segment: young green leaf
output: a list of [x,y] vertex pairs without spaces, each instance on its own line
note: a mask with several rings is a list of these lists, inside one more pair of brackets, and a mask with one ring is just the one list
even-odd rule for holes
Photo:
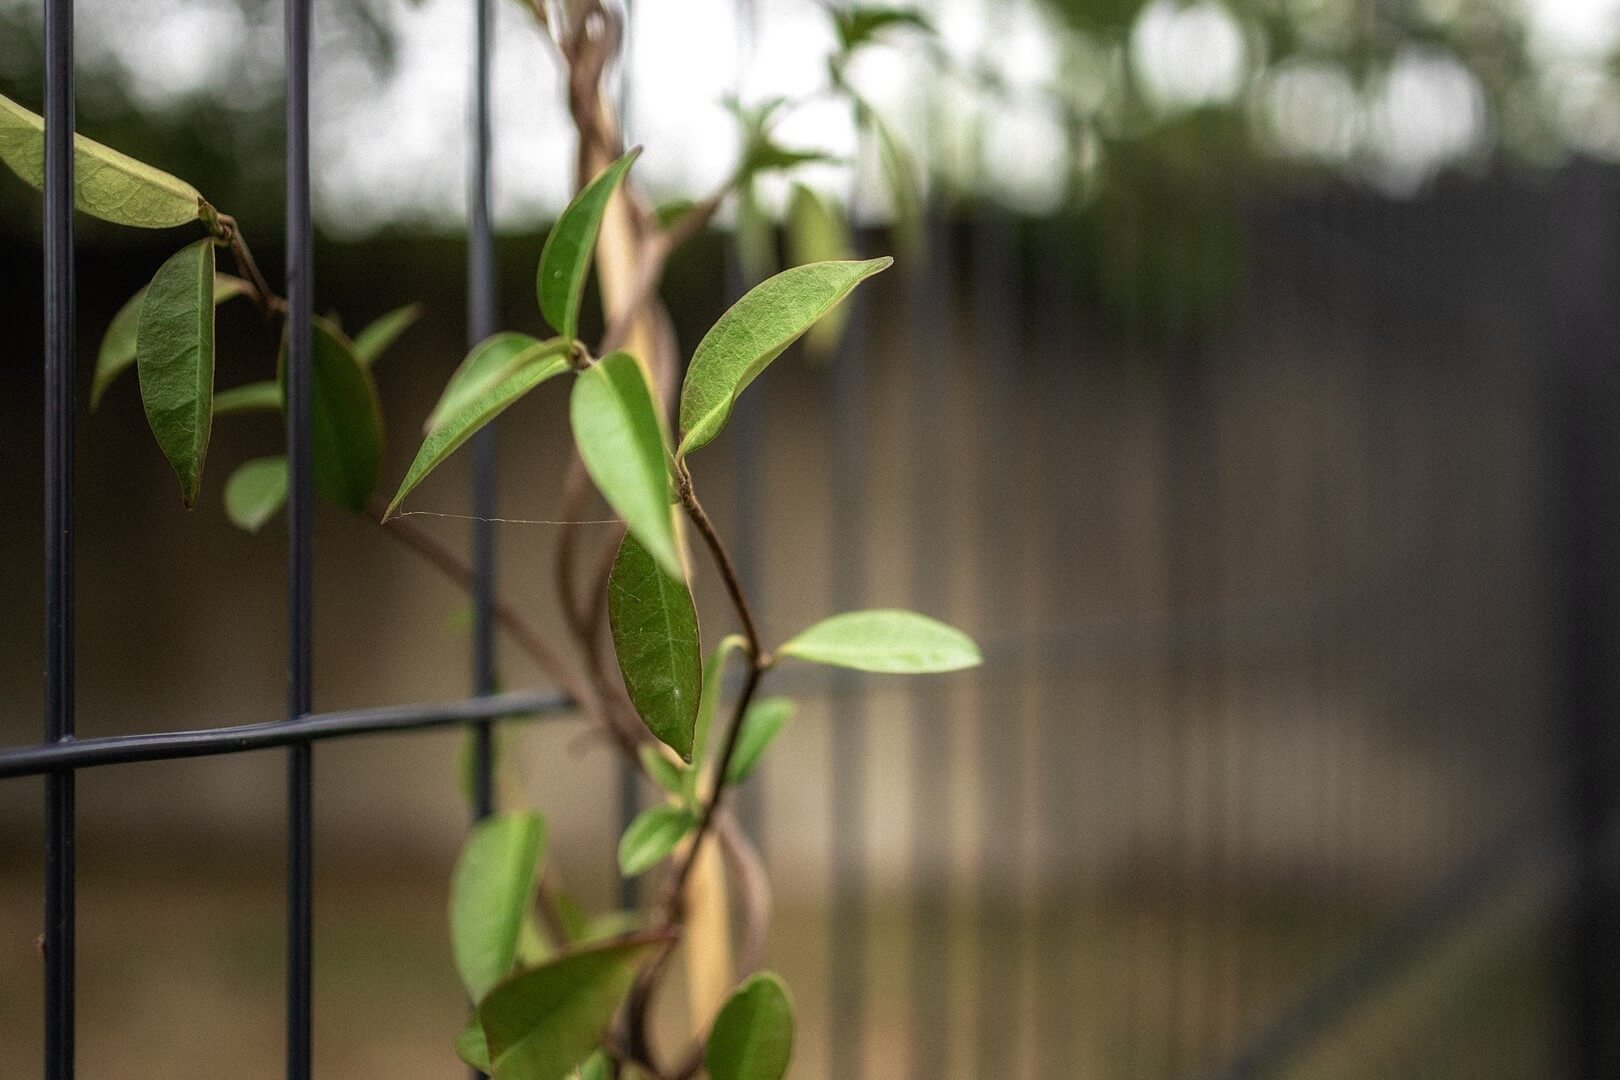
[[280,455],[250,460],[239,466],[228,480],[223,498],[227,517],[239,529],[256,534],[285,504],[288,488],[286,458]]
[[793,1044],[793,1022],[790,1002],[781,979],[772,972],[759,972],[743,982],[733,993],[716,1018],[705,1048],[705,1063],[711,1080],[782,1080],[791,1062]]
[[802,632],[780,648],[778,655],[870,672],[908,674],[953,671],[976,666],[983,661],[977,645],[965,634],[937,620],[908,611],[879,609],[853,612],[832,616]]
[[795,703],[790,699],[779,697],[767,697],[752,702],[743,718],[742,724],[727,772],[727,784],[740,784],[749,777],[770,744],[791,720],[796,710]]
[[484,1033],[475,1016],[456,1038],[456,1051],[459,1058],[468,1065],[486,1074],[490,1072],[489,1052]]
[[521,923],[534,895],[537,874],[546,843],[546,827],[542,817],[533,813],[506,813],[485,819],[474,828],[464,845],[451,882],[450,907],[451,942],[457,970],[470,997],[477,1002],[511,972],[515,959]]
[[232,413],[251,412],[280,412],[283,406],[281,386],[275,381],[262,381],[242,385],[216,393],[214,397],[214,412],[216,416]]
[[597,1051],[574,1073],[575,1080],[610,1080],[611,1073],[609,1060],[603,1052]]
[[370,367],[388,346],[417,320],[420,314],[420,304],[410,304],[387,312],[369,324],[356,335],[353,341],[354,352],[363,366]]
[[571,393],[570,414],[574,436],[584,465],[608,504],[622,517],[629,532],[671,578],[684,577],[672,511],[672,481],[668,449],[660,416],[641,365],[629,353],[614,352],[580,374]]
[[626,877],[634,877],[646,872],[670,854],[697,822],[690,810],[683,806],[662,805],[644,811],[631,822],[622,837],[618,849],[618,860],[621,873]]
[[562,356],[568,351],[569,343],[560,338],[542,342],[528,335],[514,332],[499,332],[476,345],[452,374],[424,425],[424,434],[431,434],[443,425],[446,419],[502,381],[510,372],[537,359]]
[[886,30],[908,28],[932,36],[935,32],[933,25],[922,12],[910,9],[879,6],[829,10],[833,18],[841,49],[846,54],[873,41]]
[[704,665],[704,679],[699,710],[695,727],[692,766],[686,771],[684,793],[689,801],[696,797],[696,784],[706,758],[709,736],[721,691],[726,658],[730,652],[743,650],[746,646],[746,639],[735,633],[723,638],[710,653]]
[[610,627],[618,662],[631,701],[651,732],[685,759],[690,758],[702,680],[699,629],[693,601],[684,580],[667,574],[633,535],[625,535],[608,579],[608,608]]
[[[316,317],[312,324],[312,471],[315,490],[335,504],[355,512],[363,511],[375,487],[382,455],[382,419],[376,391],[369,372],[360,363],[349,340],[328,320]],[[282,390],[285,398],[285,346],[282,358]]]
[[845,297],[857,284],[893,263],[886,257],[866,261],[818,263],[789,269],[755,286],[718,320],[696,347],[682,390],[679,414],[684,435],[677,454],[683,456],[709,443],[724,426],[736,398],[765,367]]
[[640,152],[639,147],[632,149],[584,187],[559,217],[543,248],[537,272],[537,292],[540,309],[547,321],[564,339],[573,340],[578,336],[578,318],[585,283],[606,209],[628,170]]
[[[116,378],[136,362],[136,343],[141,309],[148,287],[143,285],[120,309],[111,321],[100,345],[91,391],[90,408],[94,412],[106,390]],[[237,296],[245,295],[250,289],[246,282],[231,275],[216,273],[213,292],[213,301],[216,307]],[[217,397],[214,411],[219,412]]]
[[214,364],[214,244],[206,238],[188,245],[165,262],[155,275],[142,302],[137,334],[137,368],[144,409],[152,432],[179,477],[186,507],[191,508],[198,497],[212,420]]
[[638,755],[647,773],[660,788],[670,794],[680,796],[685,792],[685,775],[688,767],[671,759],[656,743],[645,742],[638,749]]
[[892,217],[891,230],[903,251],[918,251],[922,245],[922,197],[919,191],[916,169],[909,154],[877,112],[862,102],[856,111],[876,141],[880,166],[887,185]]
[[[74,192],[77,209],[109,222],[141,228],[169,228],[200,219],[207,205],[192,185],[78,134],[74,137]],[[44,118],[0,95],[0,160],[36,189],[44,187]]]
[[633,979],[638,964],[663,944],[663,938],[648,936],[579,949],[511,977],[494,987],[478,1006],[478,1019],[487,1041],[493,1080],[563,1080],[596,1050]]
[[393,515],[408,494],[433,470],[484,426],[538,385],[569,369],[565,358],[535,350],[521,364],[507,368],[501,376],[478,394],[445,416],[423,443],[385,514],[385,518]]
[[[805,185],[795,184],[789,199],[787,218],[788,257],[796,265],[828,261],[848,260],[854,256],[854,244],[848,224],[839,208]],[[848,322],[848,309],[838,306],[806,331],[805,346],[810,354],[823,358],[832,356]]]

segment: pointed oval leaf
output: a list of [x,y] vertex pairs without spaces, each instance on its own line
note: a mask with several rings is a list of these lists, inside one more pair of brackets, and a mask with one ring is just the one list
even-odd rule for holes
[[663,426],[642,368],[630,354],[617,351],[580,374],[572,391],[570,414],[575,440],[587,470],[606,501],[624,520],[628,530],[671,577],[683,577],[671,506],[672,479]]
[[683,806],[664,805],[648,809],[637,816],[626,829],[618,848],[618,860],[621,873],[626,877],[635,877],[649,870],[668,856],[695,825],[696,819],[690,810]]
[[697,783],[707,756],[708,741],[722,688],[722,681],[728,653],[746,649],[746,639],[736,633],[723,638],[710,653],[704,664],[704,678],[698,716],[695,726],[692,765],[686,772],[684,790],[688,800],[695,799]]
[[247,461],[236,469],[227,482],[224,497],[226,516],[233,524],[247,532],[256,534],[285,505],[288,489],[286,457],[277,455]]
[[722,430],[737,396],[772,361],[862,281],[892,264],[892,259],[885,257],[860,262],[825,262],[796,267],[773,276],[749,291],[715,323],[696,348],[682,389],[680,415],[683,438],[678,453],[683,456],[711,441]]
[[[141,306],[148,288],[144,285],[123,305],[110,322],[100,345],[91,391],[90,409],[96,409],[102,396],[114,380],[136,362],[136,344]],[[237,296],[245,295],[249,290],[247,282],[231,275],[216,273],[212,300],[216,307]]]
[[444,424],[444,420],[497,384],[513,369],[537,358],[561,356],[567,352],[568,343],[560,339],[542,342],[528,335],[514,332],[502,332],[491,336],[475,346],[452,374],[424,425],[424,434],[430,434]]
[[[316,491],[337,505],[358,512],[364,510],[375,487],[382,456],[382,417],[375,387],[368,371],[360,363],[349,340],[327,318],[312,319],[312,476]],[[282,357],[282,392],[285,405],[285,346]]]
[[563,1080],[596,1050],[633,979],[636,967],[664,942],[661,937],[645,936],[576,950],[529,970],[520,972],[494,987],[478,1007],[478,1020],[486,1036],[493,1080]]
[[162,265],[154,277],[141,304],[137,336],[137,367],[143,404],[150,428],[178,476],[187,508],[196,505],[212,422],[214,365],[214,243],[205,238],[183,248]]
[[456,1038],[456,1051],[459,1058],[468,1065],[486,1074],[490,1071],[489,1052],[484,1033],[475,1016]]
[[638,749],[638,754],[645,770],[655,783],[666,793],[679,796],[684,794],[686,766],[673,760],[655,742],[645,742]]
[[[206,205],[194,186],[83,136],[74,135],[74,190],[77,209],[109,222],[142,228],[170,228],[202,217]],[[0,95],[0,160],[34,188],[44,188],[44,118]]]
[[753,701],[745,714],[727,772],[726,783],[735,785],[744,782],[754,770],[768,746],[790,722],[796,711],[796,705],[791,699],[780,697],[768,697]]
[[537,273],[537,292],[540,309],[547,321],[564,339],[573,340],[578,335],[578,318],[585,284],[606,209],[628,170],[640,152],[640,147],[630,150],[582,189],[560,216],[543,247]]
[[363,366],[370,367],[384,350],[418,319],[420,312],[420,304],[410,304],[389,311],[369,324],[356,335],[353,341],[355,354]]
[[546,823],[537,813],[515,812],[485,818],[468,836],[454,871],[450,895],[451,944],[458,972],[472,1000],[478,1001],[513,970],[523,917],[530,907],[546,842]]
[[705,1048],[705,1063],[711,1080],[782,1080],[791,1062],[794,1033],[791,1006],[785,987],[778,976],[770,972],[759,972],[743,982],[733,993],[716,1018]]
[[870,672],[906,674],[954,671],[979,665],[983,659],[977,646],[968,636],[943,622],[909,611],[878,609],[839,614],[817,623],[782,646],[778,654],[815,662]]
[[438,426],[424,441],[384,516],[392,516],[409,493],[432,471],[478,431],[535,387],[568,369],[566,359],[553,355],[536,353],[523,363],[507,369],[503,375],[479,394],[443,418]]
[[[789,257],[794,264],[847,260],[854,257],[854,242],[846,219],[840,208],[804,184],[795,184],[789,200],[787,222]],[[808,354],[820,359],[830,358],[848,325],[848,309],[838,306],[806,331],[805,346]]]
[[217,392],[214,399],[214,412],[216,416],[233,413],[254,412],[281,412],[283,405],[281,385],[273,381],[262,381],[242,385]]
[[684,581],[665,572],[633,535],[625,535],[610,574],[608,589],[609,624],[620,669],[633,706],[655,736],[685,759],[690,759],[702,681],[699,629],[693,601]]

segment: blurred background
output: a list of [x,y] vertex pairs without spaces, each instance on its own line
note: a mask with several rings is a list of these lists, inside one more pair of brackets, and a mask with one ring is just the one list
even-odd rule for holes
[[[739,125],[724,100],[803,99],[776,129],[780,143],[837,156],[794,175],[848,210],[860,251],[900,257],[860,298],[836,347],[798,349],[751,389],[727,435],[695,467],[776,641],[836,608],[908,605],[964,626],[986,646],[983,669],[924,682],[782,673],[801,711],[742,800],[776,885],[771,961],[797,994],[797,1078],[1620,1077],[1620,893],[1615,862],[1617,632],[1620,231],[1620,7],[1610,0],[937,0],[919,7],[935,30],[898,27],[859,52],[846,74],[903,147],[878,146],[822,88],[836,40],[827,10],[808,0],[635,0],[619,87],[642,182],[661,200],[703,195],[736,163]],[[80,778],[80,1063],[85,1077],[280,1076],[284,755],[269,753],[85,771]],[[283,709],[284,541],[231,529],[218,505],[231,466],[280,445],[274,419],[221,418],[202,505],[186,513],[127,377],[78,428],[80,733],[95,735],[270,721]],[[391,437],[383,487],[398,483],[438,390],[463,354],[470,5],[463,0],[329,0],[318,5],[313,132],[318,304],[352,328],[411,300],[424,312],[377,373]],[[316,1069],[325,1076],[460,1076],[451,1044],[465,1017],[443,926],[448,874],[466,823],[453,734],[326,743],[317,753]],[[237,219],[274,282],[282,264],[281,6],[261,0],[80,0],[79,130],[186,178]],[[371,523],[323,506],[316,527],[316,708],[452,699],[467,689],[466,604]],[[0,642],[0,746],[35,741],[41,712],[39,198],[0,174],[0,414],[11,464],[0,483],[0,595],[12,616]],[[520,4],[496,17],[494,185],[503,327],[539,333],[531,281],[549,219],[568,197],[573,147],[558,67]],[[598,910],[621,902],[612,854],[625,809],[613,756],[575,720],[508,725],[505,797],[544,809],[563,886]],[[501,586],[545,626],[567,426],[561,395],[540,392],[499,423]],[[0,783],[0,1077],[39,1073],[42,784]],[[686,353],[730,300],[796,248],[787,183],[772,178],[675,262],[666,291]],[[79,220],[81,403],[102,330],[175,242]],[[0,92],[37,109],[42,45],[35,3],[0,0]],[[276,343],[245,304],[220,313],[220,385],[268,377]],[[427,513],[467,513],[467,461],[453,459],[412,498]],[[501,666],[510,689],[538,680],[514,653]],[[459,545],[466,521],[418,518]],[[710,640],[729,624],[705,606]]]

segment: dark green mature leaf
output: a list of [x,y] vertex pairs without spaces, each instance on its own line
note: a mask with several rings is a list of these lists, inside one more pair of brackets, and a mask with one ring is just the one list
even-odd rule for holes
[[685,777],[687,767],[671,759],[657,743],[645,742],[638,749],[638,755],[647,773],[660,788],[670,794],[681,796],[685,790]]
[[624,521],[628,530],[672,578],[684,577],[671,507],[673,480],[663,424],[641,365],[629,353],[615,352],[580,374],[572,391],[570,414],[575,440],[585,467],[605,499]]
[[568,350],[568,342],[560,338],[542,342],[528,335],[514,332],[499,332],[476,345],[452,374],[424,425],[424,434],[430,434],[443,425],[446,419],[502,381],[511,371],[538,358],[563,356]]
[[[94,411],[106,390],[117,377],[136,362],[136,344],[141,307],[148,289],[144,285],[123,305],[110,322],[99,349],[91,391],[90,408]],[[246,281],[227,274],[216,273],[212,298],[216,307],[234,297],[247,294],[250,290]]]
[[137,333],[137,367],[143,404],[151,431],[179,477],[186,507],[196,505],[212,422],[214,365],[214,243],[206,238],[185,247],[162,265],[153,279],[142,304]]
[[520,972],[494,987],[478,1006],[478,1018],[487,1040],[493,1080],[563,1080],[596,1050],[633,979],[637,965],[662,945],[662,938],[647,936],[575,950],[530,970]]
[[842,9],[830,9],[842,51],[846,54],[862,46],[870,43],[885,31],[893,29],[909,29],[931,35],[935,33],[933,25],[923,13],[912,9],[879,6]]
[[511,972],[515,960],[521,924],[531,902],[546,841],[546,824],[538,814],[513,812],[489,817],[475,826],[464,845],[451,882],[450,909],[451,942],[458,972],[472,1000],[478,1001]]
[[[804,184],[795,184],[790,195],[787,217],[787,236],[790,261],[797,265],[819,262],[847,260],[855,256],[854,242],[847,221],[840,209]],[[848,308],[838,307],[831,311],[807,331],[804,344],[810,354],[823,358],[831,357],[848,323]]]
[[288,489],[287,463],[284,456],[277,455],[247,461],[236,469],[227,482],[224,497],[226,515],[233,525],[255,535],[285,505]]
[[677,454],[683,456],[707,444],[719,433],[728,418],[735,399],[765,367],[845,297],[857,284],[891,265],[893,260],[887,257],[864,261],[819,263],[789,269],[754,287],[718,320],[696,347],[682,390],[680,412],[683,437]]
[[778,655],[871,672],[908,674],[952,671],[977,666],[983,659],[976,644],[959,630],[926,616],[902,610],[875,609],[835,615],[808,628],[781,647]]
[[282,391],[279,383],[272,381],[262,381],[243,385],[215,393],[214,399],[214,412],[216,416],[232,413],[251,412],[281,412],[283,406]]
[[696,825],[696,818],[686,806],[663,805],[643,811],[630,823],[622,837],[618,849],[618,860],[621,873],[626,877],[634,877],[646,872],[669,855],[681,841]]
[[[357,512],[364,510],[375,488],[382,455],[382,418],[376,391],[369,372],[361,365],[350,342],[330,321],[317,317],[312,324],[312,473],[315,490],[335,504]],[[285,399],[285,345],[281,363],[283,395]]]
[[610,574],[608,589],[609,621],[619,667],[632,703],[653,734],[685,759],[690,759],[702,680],[699,628],[693,602],[684,580],[667,574],[633,535],[625,535]]
[[728,784],[739,784],[745,781],[759,762],[764,752],[791,720],[797,708],[791,699],[780,697],[767,697],[752,702],[742,720],[742,724],[727,772],[726,780]]
[[773,972],[759,972],[743,982],[733,993],[715,1020],[705,1050],[705,1063],[711,1080],[781,1080],[791,1063],[794,1033],[791,1007],[784,985]]
[[370,367],[384,350],[418,319],[421,309],[419,304],[410,304],[392,310],[379,317],[359,332],[353,340],[354,351],[363,366]]
[[632,149],[585,186],[559,217],[543,248],[537,274],[537,292],[540,308],[547,321],[563,338],[571,340],[577,337],[579,312],[585,283],[606,209],[626,173],[641,151],[639,147]]
[[[200,219],[210,210],[195,188],[181,180],[80,135],[75,135],[74,166],[75,205],[81,210],[109,222],[141,228],[169,228]],[[0,160],[36,189],[44,186],[44,119],[7,98],[0,96]]]
[[508,367],[500,377],[488,385],[477,395],[445,416],[423,443],[385,514],[385,519],[393,515],[408,494],[433,470],[484,426],[538,385],[569,369],[566,359],[541,349],[529,350],[520,363]]

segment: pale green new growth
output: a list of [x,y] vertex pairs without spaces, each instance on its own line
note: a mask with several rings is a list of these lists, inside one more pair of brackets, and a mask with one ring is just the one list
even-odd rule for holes
[[637,966],[662,944],[660,938],[641,938],[580,949],[509,978],[492,989],[478,1007],[478,1019],[486,1040],[493,1080],[563,1080],[596,1050],[632,981]]
[[710,442],[723,428],[736,398],[760,372],[862,281],[892,264],[892,259],[885,257],[866,261],[820,263],[788,269],[753,288],[717,321],[696,348],[681,393],[680,419],[683,436],[677,456],[685,456]]
[[185,247],[169,259],[154,276],[140,310],[136,342],[138,374],[144,409],[153,435],[179,477],[185,505],[193,508],[198,497],[212,420],[214,364],[214,244],[204,238]]
[[667,857],[697,823],[691,811],[683,806],[664,805],[648,809],[637,816],[626,829],[618,848],[618,860],[621,872],[626,877],[634,877],[646,872]]
[[656,744],[649,742],[638,748],[638,755],[644,768],[652,780],[665,792],[674,795],[683,796],[688,768],[670,759],[664,751]]
[[977,666],[983,661],[977,645],[966,635],[945,623],[908,611],[879,609],[837,614],[814,625],[780,647],[779,655],[877,673],[912,674],[953,671]]
[[476,396],[443,418],[423,443],[385,514],[385,518],[393,515],[408,494],[433,470],[480,429],[538,385],[567,370],[566,360],[536,348],[516,366],[508,367],[505,373]]
[[[852,259],[856,253],[848,223],[840,209],[809,187],[801,183],[794,185],[789,199],[786,223],[789,260],[796,265]],[[807,353],[821,359],[830,357],[842,336],[849,319],[848,309],[841,306],[830,311],[807,331],[804,342]]]
[[226,516],[234,525],[250,533],[256,533],[285,505],[288,489],[286,458],[280,455],[250,460],[239,466],[227,481],[224,497]]
[[537,295],[540,308],[548,323],[565,339],[572,340],[578,336],[578,318],[585,284],[606,209],[628,170],[640,152],[640,147],[631,150],[608,167],[579,193],[559,217],[543,248],[537,272]]
[[421,306],[413,303],[392,310],[379,317],[359,332],[352,341],[355,354],[363,366],[371,367],[383,351],[419,318]]
[[[76,134],[74,140],[74,202],[80,210],[112,223],[145,228],[169,228],[202,218],[206,204],[194,186],[94,141]],[[0,159],[30,186],[44,188],[44,118],[0,95]]]
[[[143,286],[115,314],[104,335],[98,353],[91,391],[90,409],[95,411],[101,398],[113,381],[136,362],[136,343],[141,307],[149,287]],[[247,282],[231,275],[215,273],[213,299],[215,307],[235,297],[247,294],[250,290]],[[216,399],[216,413],[220,409]]]
[[472,1001],[477,1001],[511,972],[515,961],[521,925],[534,895],[538,870],[546,844],[546,827],[542,817],[533,813],[508,813],[489,818],[478,824],[465,843],[452,878],[450,902],[451,943],[457,969]]
[[693,601],[684,580],[667,574],[633,535],[625,536],[611,570],[608,588],[608,609],[611,633],[619,666],[632,704],[654,735],[685,759],[690,759],[702,682],[699,630]]
[[575,440],[583,463],[605,500],[624,520],[628,530],[671,577],[684,578],[672,512],[672,478],[662,422],[641,365],[629,353],[619,352],[609,355],[579,375],[571,395],[570,415]]
[[281,386],[276,382],[263,381],[241,385],[224,391],[216,392],[214,399],[214,412],[216,416],[232,413],[251,412],[280,412],[283,406]]
[[785,988],[778,976],[770,972],[760,972],[750,977],[735,990],[716,1019],[705,1048],[705,1063],[711,1080],[782,1080],[791,1062],[793,1045],[793,1025],[791,1007]]
[[791,720],[796,711],[796,705],[791,699],[780,697],[768,697],[753,701],[744,716],[725,779],[728,784],[740,784],[747,780],[769,746]]

